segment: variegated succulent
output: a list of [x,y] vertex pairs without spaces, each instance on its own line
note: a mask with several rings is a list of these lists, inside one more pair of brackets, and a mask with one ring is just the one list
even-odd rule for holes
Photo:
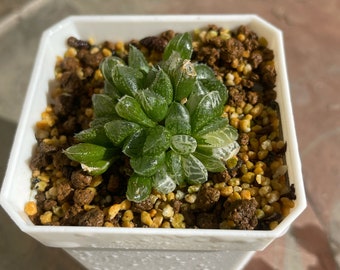
[[84,170],[93,175],[104,173],[117,158],[123,154],[129,157],[133,173],[128,180],[126,196],[129,200],[139,202],[144,200],[150,195],[152,188],[166,194],[173,191],[177,186],[184,186],[188,184],[198,184],[206,182],[208,178],[208,172],[219,172],[225,170],[225,162],[237,153],[239,147],[236,141],[238,134],[236,129],[229,125],[228,119],[221,116],[228,97],[228,92],[223,82],[217,79],[212,69],[204,64],[194,63],[190,61],[193,50],[192,45],[192,39],[189,33],[177,34],[168,44],[163,54],[163,60],[156,65],[150,65],[140,50],[130,44],[127,63],[115,56],[105,58],[100,66],[105,82],[104,93],[93,95],[94,118],[89,128],[75,135],[80,142],[63,151],[70,159],[80,162]]

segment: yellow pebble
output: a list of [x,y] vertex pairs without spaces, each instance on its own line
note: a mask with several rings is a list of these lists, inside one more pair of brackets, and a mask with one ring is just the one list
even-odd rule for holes
[[30,201],[26,203],[24,209],[25,213],[30,216],[32,216],[36,214],[37,214],[37,206],[35,202],[34,201]]
[[184,216],[182,214],[178,213],[176,213],[170,220],[172,227],[177,228],[185,228]]
[[122,219],[122,221],[129,221],[133,220],[134,216],[132,210],[128,210],[124,212]]
[[250,200],[251,198],[251,192],[248,190],[242,190],[240,193],[242,199]]
[[145,211],[142,211],[141,215],[141,219],[142,223],[143,223],[148,226],[151,227],[153,223],[153,221],[149,213]]
[[230,196],[233,192],[233,187],[231,186],[227,186],[222,188],[221,187],[220,194],[222,197],[226,197]]
[[113,205],[109,208],[108,213],[110,219],[114,219],[115,217],[121,209],[120,204],[115,204]]
[[43,225],[47,224],[52,222],[52,215],[53,215],[52,211],[46,211],[45,213],[40,216],[40,220]]
[[108,48],[104,48],[103,47],[102,52],[105,57],[108,57],[112,55],[112,54],[111,50],[107,49]]

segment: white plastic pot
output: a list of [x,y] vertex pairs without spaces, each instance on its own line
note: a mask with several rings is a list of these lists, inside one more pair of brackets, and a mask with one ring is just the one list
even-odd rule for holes
[[[255,15],[218,15],[176,16],[74,16],[66,18],[48,29],[43,33],[15,138],[1,192],[1,205],[21,230],[47,246],[64,248],[73,256],[86,266],[93,269],[109,269],[113,265],[127,269],[137,266],[153,269],[149,262],[157,261],[156,269],[165,264],[164,268],[186,266],[191,269],[198,267],[212,269],[221,269],[228,265],[227,269],[240,268],[255,251],[263,249],[275,239],[283,235],[306,206],[306,201],[289,91],[282,35],[281,31]],[[230,29],[234,29],[241,25],[247,25],[259,35],[267,39],[269,48],[274,49],[277,74],[277,100],[280,106],[283,135],[287,145],[286,157],[289,179],[295,185],[297,199],[291,212],[274,230],[268,231],[219,230],[193,229],[110,228],[102,227],[71,227],[37,226],[33,224],[24,212],[24,204],[31,198],[30,181],[31,173],[29,163],[35,143],[33,127],[46,107],[49,81],[54,79],[54,67],[57,55],[63,55],[66,49],[66,40],[70,35],[82,39],[94,38],[97,43],[106,40],[126,41],[160,33],[165,30],[189,31],[209,24],[215,24]]]

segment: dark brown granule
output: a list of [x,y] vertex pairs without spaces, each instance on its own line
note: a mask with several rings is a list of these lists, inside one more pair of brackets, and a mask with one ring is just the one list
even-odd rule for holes
[[197,195],[197,199],[195,202],[196,210],[208,211],[209,210],[213,208],[214,206],[218,201],[220,197],[220,191],[212,187],[203,186],[199,191]]
[[238,142],[241,146],[245,146],[248,145],[249,141],[249,135],[246,133],[240,133],[238,138]]
[[253,197],[252,199],[248,200],[237,200],[231,203],[227,202],[226,202],[224,206],[225,208],[223,215],[224,218],[233,222],[235,226],[235,229],[248,230],[252,230],[257,226],[258,222],[256,215],[256,211],[258,203],[257,202]]
[[53,207],[57,206],[58,202],[57,204],[57,201],[50,199],[46,199],[48,200],[44,200],[43,203],[43,210],[45,211],[49,211],[53,209]]
[[91,53],[90,51],[83,49],[78,52],[78,56],[82,64],[83,64],[90,67],[95,69],[97,68],[104,57],[104,56],[101,50],[95,53]]
[[[52,163],[55,168],[60,171],[64,171],[63,170],[65,167],[70,165],[71,161],[63,154],[62,149],[60,149],[51,155],[53,159],[52,158]],[[67,147],[66,144],[65,147]]]
[[69,182],[61,182],[63,183],[58,183],[56,186],[56,190],[57,196],[56,194],[57,199],[60,204],[64,203],[64,202],[69,200],[72,196],[74,190],[72,188]]
[[139,41],[141,45],[152,51],[153,50],[157,51],[162,53],[168,43],[168,40],[164,37],[153,36],[149,36],[149,37],[144,38]]
[[73,171],[71,175],[71,182],[73,187],[77,189],[82,189],[90,185],[93,177],[87,174],[82,170],[75,170],[77,171]]
[[78,189],[74,191],[73,199],[74,203],[80,205],[80,206],[89,205],[92,201],[95,195],[94,191],[90,189]]
[[67,42],[68,46],[73,47],[77,49],[90,49],[91,46],[88,41],[81,40],[74,37],[69,37],[67,40]]
[[231,38],[227,40],[224,48],[222,48],[220,53],[221,55],[221,59],[226,62],[228,63],[232,63],[233,60],[238,59],[241,57],[244,51],[244,47],[242,43],[243,42],[241,42],[235,38]]
[[133,212],[140,213],[143,211],[151,211],[149,210],[153,209],[154,205],[151,200],[150,197],[142,202],[138,203],[133,202],[131,208]]
[[216,220],[216,215],[215,215],[212,213],[206,213],[204,212],[197,215],[197,227],[203,229],[218,229],[219,227],[219,223],[217,219]]
[[74,109],[74,96],[68,93],[63,93],[59,95],[54,99],[54,103],[53,110],[56,116],[61,117],[67,116],[68,115],[72,113]]
[[77,69],[80,65],[79,60],[77,58],[73,57],[66,57],[61,61],[60,66],[62,72],[70,71],[72,72],[76,72]]
[[214,183],[220,183],[224,182],[225,184],[229,179],[230,181],[231,177],[227,170],[217,173],[211,173],[209,174],[210,178],[213,182]]
[[84,213],[84,210],[79,205],[75,204],[73,205],[72,205],[66,210],[64,215],[60,223],[65,226],[75,226],[79,224],[79,219],[81,215],[81,213]]

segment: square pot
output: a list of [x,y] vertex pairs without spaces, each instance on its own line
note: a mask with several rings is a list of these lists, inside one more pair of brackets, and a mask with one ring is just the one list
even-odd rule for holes
[[[21,230],[47,246],[66,248],[89,248],[154,250],[176,250],[235,251],[248,252],[264,249],[270,242],[284,234],[306,206],[306,201],[303,184],[302,174],[290,97],[284,53],[282,31],[255,15],[189,15],[141,16],[71,16],[50,27],[43,33],[15,138],[1,192],[1,205]],[[29,163],[36,141],[33,128],[47,105],[47,96],[49,88],[49,81],[54,80],[54,67],[57,55],[63,55],[66,49],[66,40],[70,35],[80,39],[94,38],[98,43],[105,40],[127,41],[133,38],[137,39],[156,34],[171,28],[176,31],[189,31],[209,25],[215,24],[232,30],[241,25],[247,25],[260,36],[264,36],[268,42],[268,47],[274,51],[277,76],[277,101],[280,107],[280,113],[284,140],[287,144],[286,159],[290,183],[295,185],[297,199],[291,212],[274,230],[266,231],[195,229],[112,228],[102,227],[38,226],[33,224],[24,212],[24,205],[32,196],[30,185],[31,171],[29,167]]]

